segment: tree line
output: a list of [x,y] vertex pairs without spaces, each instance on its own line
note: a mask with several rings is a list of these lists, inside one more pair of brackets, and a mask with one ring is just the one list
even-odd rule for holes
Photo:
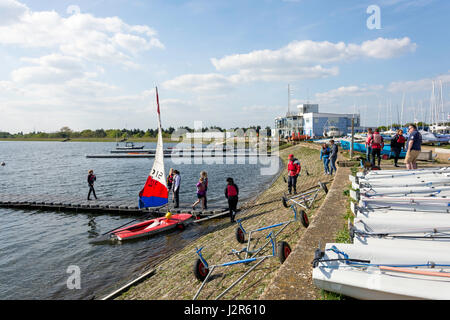
[[[2,132],[0,130],[0,139],[18,139],[16,138],[25,139],[74,139],[93,138],[100,139],[104,138],[121,140],[135,138],[156,138],[159,130],[150,128],[146,130],[138,129],[98,129],[94,130],[88,129],[80,131],[75,131],[64,125],[58,132],[47,132],[35,131],[27,133],[21,132],[16,133]],[[225,129],[215,126],[201,128],[203,133],[209,130],[214,130],[224,132],[232,130],[242,129],[245,131],[249,129],[254,129],[258,134],[261,129],[261,126],[253,126],[246,128],[239,128]],[[162,128],[162,136],[168,138],[177,130],[183,130],[187,132],[194,132],[194,129],[186,126],[175,129],[174,127]],[[269,134],[270,136],[270,127],[265,127]]]

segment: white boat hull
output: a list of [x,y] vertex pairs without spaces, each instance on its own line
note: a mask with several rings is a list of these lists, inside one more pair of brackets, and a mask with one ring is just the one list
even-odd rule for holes
[[[315,285],[324,290],[335,292],[358,299],[384,300],[389,299],[431,299],[435,300],[442,299],[450,299],[450,278],[441,277],[422,274],[416,274],[394,271],[386,271],[371,265],[386,264],[402,265],[409,264],[424,264],[430,261],[440,264],[450,265],[450,251],[442,252],[442,247],[432,249],[428,243],[419,248],[411,246],[407,247],[392,246],[380,244],[376,245],[358,245],[330,243],[326,245],[326,249],[331,249],[333,246],[347,254],[349,258],[366,260],[370,261],[370,266],[364,268],[348,265],[342,261],[322,262],[313,269],[313,281]],[[334,259],[344,257],[342,255],[326,250],[323,259]],[[420,267],[412,270],[425,273],[433,269]],[[448,272],[449,268],[434,269],[435,272],[442,271]]]

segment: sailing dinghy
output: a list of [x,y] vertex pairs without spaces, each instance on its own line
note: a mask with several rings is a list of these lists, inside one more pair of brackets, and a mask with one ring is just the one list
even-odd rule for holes
[[[154,163],[144,186],[139,195],[139,209],[152,208],[164,206],[168,204],[168,190],[165,178],[164,161],[162,133],[158,92],[156,87],[157,114],[158,116],[158,137]],[[110,233],[110,239],[119,241],[139,238],[149,236],[176,228],[183,229],[188,221],[192,218],[191,214],[184,213],[172,215],[169,211],[166,216],[145,221],[126,227],[118,229]]]
[[446,245],[441,244],[434,248],[428,243],[421,243],[415,242],[410,245],[404,245],[405,241],[400,246],[392,246],[378,242],[370,245],[357,245],[333,243],[327,243],[324,252],[317,252],[314,260],[313,281],[316,286],[325,290],[335,292],[358,299],[434,299],[450,299],[450,256],[447,250],[441,250]]

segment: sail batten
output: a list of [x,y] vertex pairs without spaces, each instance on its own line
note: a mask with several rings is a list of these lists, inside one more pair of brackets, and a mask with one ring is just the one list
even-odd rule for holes
[[157,115],[158,117],[158,136],[154,162],[144,187],[139,194],[139,208],[154,207],[159,207],[168,203],[168,191],[165,176],[163,146],[160,112],[158,91],[156,86]]

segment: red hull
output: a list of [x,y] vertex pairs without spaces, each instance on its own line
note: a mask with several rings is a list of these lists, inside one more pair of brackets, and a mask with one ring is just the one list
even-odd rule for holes
[[162,217],[144,221],[134,225],[122,228],[117,230],[112,233],[113,237],[117,240],[126,240],[133,239],[141,237],[148,236],[161,232],[175,228],[179,225],[183,224],[193,217],[191,214],[182,213],[180,214],[174,214],[169,220],[164,217]]

